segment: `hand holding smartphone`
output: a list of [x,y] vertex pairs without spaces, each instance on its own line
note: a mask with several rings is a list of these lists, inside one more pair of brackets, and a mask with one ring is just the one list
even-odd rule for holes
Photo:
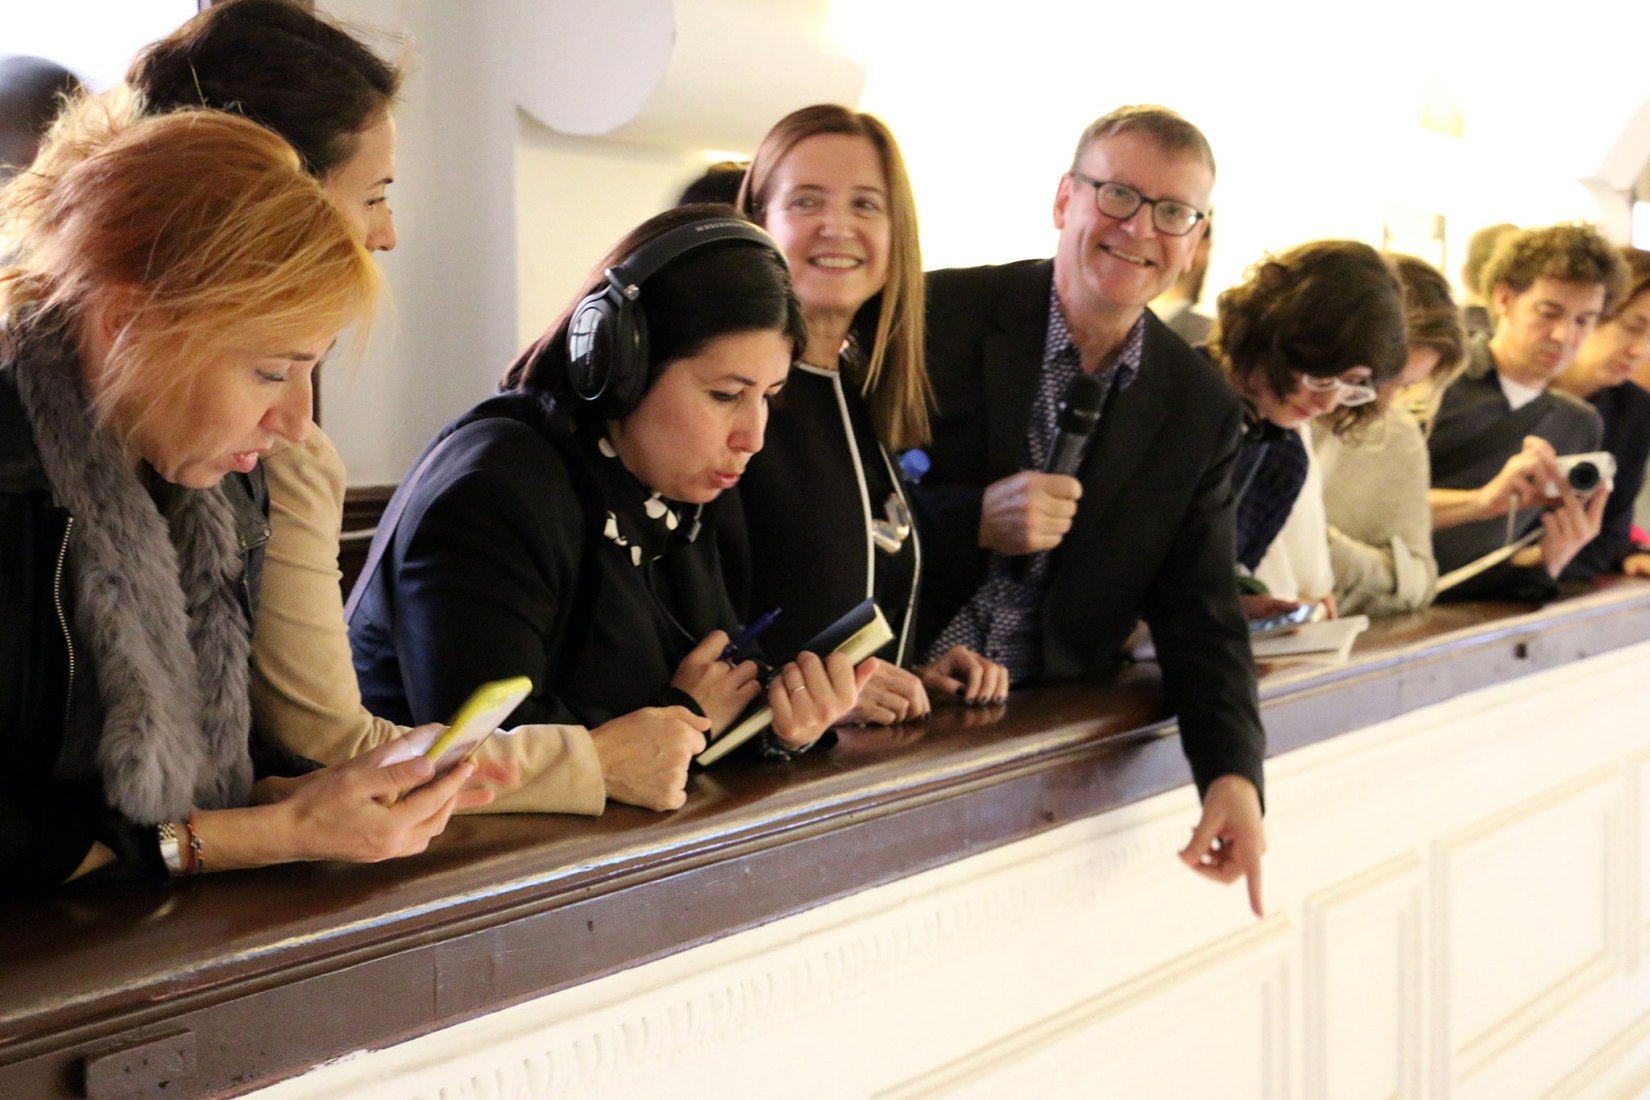
[[1275,614],[1249,620],[1248,626],[1251,639],[1269,638],[1286,633],[1311,620],[1317,605],[1309,602]]
[[480,685],[457,711],[446,730],[439,734],[424,755],[434,763],[434,777],[439,777],[470,758],[532,691],[532,681],[526,677],[515,677]]

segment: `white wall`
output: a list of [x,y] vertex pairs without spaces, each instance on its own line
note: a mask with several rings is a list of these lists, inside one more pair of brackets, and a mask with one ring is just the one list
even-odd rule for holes
[[197,0],[90,0],[33,2],[14,0],[4,7],[3,33],[0,37],[0,55],[32,55],[48,58],[76,73],[83,82],[97,91],[108,87],[121,79],[136,49],[164,35],[197,12]]
[[[1352,7],[1297,0],[1237,4],[1197,0],[1167,7],[1129,9],[1057,0],[1017,0],[1011,7],[957,4],[938,22],[920,0],[837,0],[852,48],[866,55],[869,75],[863,106],[886,117],[900,138],[918,193],[930,266],[998,261],[1052,250],[1049,210],[1055,186],[1085,123],[1123,102],[1161,102],[1182,111],[1210,136],[1220,168],[1214,201],[1220,215],[1209,284],[1230,285],[1261,253],[1322,236],[1355,237],[1379,245],[1389,212],[1417,209],[1446,215],[1451,267],[1458,267],[1469,232],[1500,220],[1529,224],[1600,216],[1598,201],[1579,181],[1603,174],[1623,188],[1650,154],[1650,120],[1642,120],[1623,169],[1602,170],[1629,121],[1650,98],[1650,69],[1642,64],[1639,45],[1650,36],[1650,6],[1633,0],[1577,0],[1545,19],[1529,19],[1525,8],[1460,0],[1406,0]],[[1454,138],[1421,127],[1422,115],[1461,132]]]
[[394,303],[378,325],[363,363],[332,368],[323,388],[324,421],[349,466],[351,485],[396,481],[434,430],[488,393],[513,354],[557,315],[586,272],[624,232],[665,205],[707,162],[712,145],[753,148],[772,119],[797,106],[824,99],[858,100],[863,70],[844,60],[823,34],[828,0],[691,0],[678,6],[667,0],[612,0],[597,7],[574,0],[322,0],[321,8],[360,27],[390,32],[412,64],[397,120],[400,138],[397,179],[391,193],[401,244],[383,260]]
[[[523,346],[535,340],[558,318],[591,269],[627,230],[651,213],[671,205],[685,183],[702,171],[702,162],[683,153],[594,137],[572,137],[558,134],[524,114],[520,116],[515,170],[516,208],[521,244],[516,264],[517,292],[516,344]],[[602,209],[588,210],[588,195],[602,194]]]

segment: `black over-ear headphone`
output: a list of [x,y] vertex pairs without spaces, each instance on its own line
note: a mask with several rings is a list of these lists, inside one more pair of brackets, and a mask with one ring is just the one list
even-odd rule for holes
[[740,219],[715,216],[679,226],[646,243],[605,273],[605,284],[581,300],[573,311],[567,334],[568,378],[572,391],[585,401],[599,402],[604,419],[618,419],[632,411],[640,402],[650,382],[648,327],[640,296],[643,283],[668,265],[702,247],[725,242],[742,242],[766,247],[784,266],[786,258],[765,230]]

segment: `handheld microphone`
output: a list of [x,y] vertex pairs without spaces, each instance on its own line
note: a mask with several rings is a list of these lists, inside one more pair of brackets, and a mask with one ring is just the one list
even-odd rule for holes
[[1057,431],[1044,469],[1045,473],[1075,476],[1087,445],[1098,423],[1103,394],[1101,383],[1091,374],[1080,372],[1067,389],[1056,423]]
[[[1075,475],[1098,422],[1104,391],[1098,379],[1091,374],[1080,372],[1069,385],[1056,420],[1056,433],[1042,472],[1071,476]],[[1033,554],[1017,558],[1011,565],[1013,575],[1022,579],[1029,575]]]

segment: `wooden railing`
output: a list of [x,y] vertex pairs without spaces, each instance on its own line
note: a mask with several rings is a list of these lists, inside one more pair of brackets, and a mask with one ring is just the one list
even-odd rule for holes
[[[201,1096],[243,1091],[353,1050],[379,1047],[635,965],[1182,785],[1189,778],[1151,666],[1136,666],[1107,683],[1068,684],[1015,693],[1005,708],[943,708],[924,726],[845,733],[835,748],[787,764],[735,758],[692,777],[686,809],[665,816],[615,804],[600,820],[555,816],[476,816],[456,820],[424,856],[374,866],[304,865],[212,876],[170,889],[119,893],[76,891],[0,903],[0,1096]],[[1349,664],[1329,670],[1275,667],[1263,670],[1263,707],[1273,756],[1460,694],[1650,638],[1650,584],[1624,583],[1534,610],[1503,605],[1457,605],[1378,624],[1360,641]]]

